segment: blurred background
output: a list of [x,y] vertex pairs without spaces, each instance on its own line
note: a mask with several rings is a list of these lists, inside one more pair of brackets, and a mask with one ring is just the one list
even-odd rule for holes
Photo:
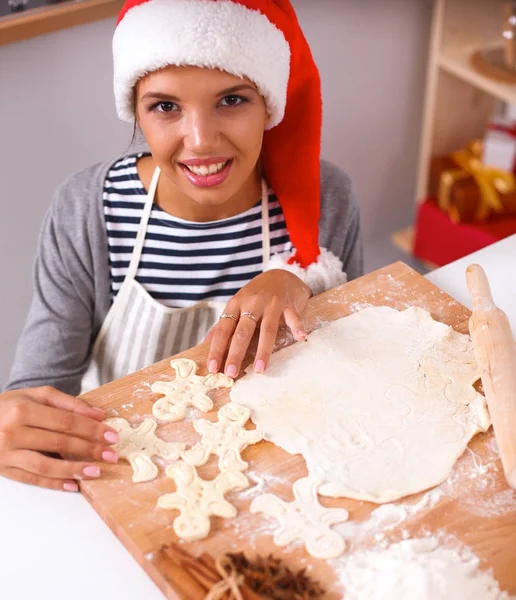
[[[292,0],[321,72],[324,108],[322,156],[346,170],[354,181],[360,200],[367,272],[400,259],[424,272],[516,231],[511,201],[514,146],[512,99],[516,105],[516,87],[511,53],[514,2],[495,0],[299,0]],[[42,0],[0,0],[0,182],[2,210],[0,220],[0,382],[6,379],[31,297],[31,271],[41,222],[57,186],[69,173],[136,149],[130,146],[132,128],[116,119],[112,90],[111,40],[121,0],[69,0],[47,3]],[[478,193],[486,180],[494,191],[488,198]],[[483,163],[484,145],[489,146],[490,170]]]

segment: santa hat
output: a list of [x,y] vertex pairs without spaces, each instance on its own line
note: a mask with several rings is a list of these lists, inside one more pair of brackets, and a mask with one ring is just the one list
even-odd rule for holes
[[220,69],[240,77],[246,76],[253,81],[264,98],[270,117],[264,136],[263,163],[266,176],[281,205],[294,250],[293,254],[273,256],[268,268],[286,268],[294,272],[307,283],[315,294],[340,284],[346,280],[341,261],[329,251],[318,247],[318,226],[320,211],[320,151],[322,116],[322,104],[319,74],[308,45],[289,0],[127,0],[119,15],[113,41],[115,99],[119,118],[130,122],[134,120],[134,87],[137,81],[147,73],[172,65],[185,65]]

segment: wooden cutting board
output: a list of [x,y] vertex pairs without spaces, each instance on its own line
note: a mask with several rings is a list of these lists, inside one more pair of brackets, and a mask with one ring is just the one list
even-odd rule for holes
[[[370,514],[379,506],[365,502],[320,498],[323,505],[345,507],[350,512],[350,522],[357,524],[356,535],[347,552],[352,552],[372,546],[382,539],[394,540],[427,533],[451,536],[469,546],[482,560],[482,568],[492,568],[501,588],[516,594],[516,493],[505,485],[492,431],[475,437],[447,482],[428,494],[420,494],[395,503],[401,516],[398,525],[377,524]],[[273,492],[288,501],[293,500],[292,483],[307,474],[305,463],[299,455],[293,456],[267,442],[262,442],[245,450],[242,457],[251,465],[247,475],[256,487],[227,496],[240,512],[234,520],[212,518],[211,536],[199,542],[183,544],[186,550],[195,556],[205,552],[216,558],[226,552],[273,553],[295,569],[308,566],[310,575],[324,583],[330,600],[341,598],[338,562],[331,567],[327,562],[311,558],[298,543],[282,549],[274,546],[270,532],[270,522],[265,516],[249,514],[249,504],[258,493]],[[160,557],[160,547],[177,540],[171,525],[179,512],[157,508],[157,498],[176,489],[160,468],[159,478],[149,483],[132,484],[132,468],[122,460],[117,466],[103,465],[103,476],[99,481],[81,481],[81,490],[94,508],[168,598],[186,600],[179,581],[174,581]],[[429,311],[434,318],[450,325],[462,333],[467,333],[468,310],[403,263],[398,262],[312,299],[303,318],[308,331],[372,305],[386,305],[400,310],[417,305]],[[168,379],[173,373],[168,359],[84,395],[84,399],[93,405],[108,409],[110,415],[135,421],[151,415],[152,403],[162,396],[151,393],[150,384],[166,375]],[[190,417],[183,421],[158,427],[158,433],[163,439],[192,443],[197,440]],[[200,365],[199,374],[206,374],[207,345],[201,345],[177,356],[192,358]],[[219,390],[212,394],[215,406],[212,412],[195,416],[216,420],[216,410],[229,400],[229,390]],[[212,457],[207,465],[198,469],[201,477],[211,480],[217,473],[216,459]],[[284,331],[278,338],[278,347],[289,345],[288,335]],[[244,365],[252,363],[252,349]]]

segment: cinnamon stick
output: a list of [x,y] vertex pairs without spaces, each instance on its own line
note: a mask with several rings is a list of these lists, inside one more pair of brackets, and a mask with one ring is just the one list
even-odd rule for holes
[[206,564],[205,558],[209,555],[203,555],[200,560],[194,557],[176,544],[171,544],[162,548],[164,555],[169,559],[171,563],[183,570],[185,574],[199,585],[202,586],[205,593],[211,589],[216,582],[220,581],[220,577],[217,573],[215,568]]
[[[271,555],[267,557],[258,556],[252,562],[243,553],[233,554],[227,553],[225,557],[236,572],[243,577],[245,583],[239,586],[239,591],[244,600],[262,600],[266,598],[274,600],[316,600],[324,595],[324,590],[318,583],[307,576],[304,570],[293,572],[280,560]],[[173,543],[161,548],[159,565],[160,569],[173,586],[177,594],[188,600],[203,600],[212,589],[223,580],[223,572],[227,567],[217,563],[211,556],[205,553],[198,557],[194,557],[178,545]],[[231,600],[235,597],[228,591],[223,597]]]
[[176,557],[171,555],[169,551],[162,548],[155,562],[156,567],[169,583],[177,595],[182,598],[194,600],[203,600],[209,588],[201,583],[198,578],[185,571],[181,563]]

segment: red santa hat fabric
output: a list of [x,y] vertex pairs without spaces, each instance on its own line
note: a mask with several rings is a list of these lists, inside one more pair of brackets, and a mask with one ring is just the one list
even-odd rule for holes
[[305,280],[315,294],[344,282],[345,278],[340,260],[328,251],[319,248],[318,225],[320,210],[320,153],[322,114],[320,78],[310,50],[289,0],[127,0],[120,13],[113,39],[115,101],[119,118],[130,122],[134,120],[134,87],[137,81],[147,73],[172,65],[185,65],[219,69],[253,81],[265,100],[270,118],[264,135],[263,162],[266,177],[281,204],[294,250],[292,255],[273,258],[268,268],[288,268]]

